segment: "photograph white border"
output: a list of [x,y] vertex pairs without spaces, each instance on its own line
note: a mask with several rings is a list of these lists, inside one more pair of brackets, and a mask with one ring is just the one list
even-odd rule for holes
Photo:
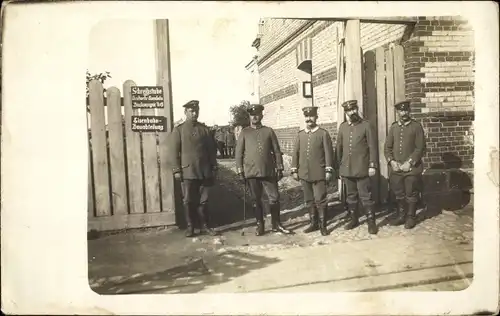
[[[242,2],[86,2],[11,4],[3,7],[1,190],[1,277],[2,309],[4,313],[21,314],[43,314],[198,315],[205,314],[228,315],[298,315],[446,315],[471,314],[498,310],[499,286],[499,193],[498,180],[499,103],[498,6],[493,2],[365,2],[291,2],[284,3]],[[87,146],[84,75],[88,60],[90,30],[97,22],[108,19],[162,19],[170,16],[199,18],[278,17],[325,17],[325,13],[335,17],[388,16],[427,16],[460,15],[468,18],[474,29],[476,60],[475,78],[474,223],[473,283],[467,290],[455,292],[308,293],[284,294],[179,294],[157,295],[116,295],[100,296],[90,289],[88,280],[87,251],[87,201],[88,151]]]

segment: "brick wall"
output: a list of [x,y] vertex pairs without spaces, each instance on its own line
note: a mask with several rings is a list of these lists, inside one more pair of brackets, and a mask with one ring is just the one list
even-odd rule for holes
[[[337,94],[336,43],[336,31],[338,23],[322,21],[311,22],[276,19],[265,19],[259,52],[260,100],[265,107],[263,123],[274,128],[277,133],[284,151],[289,152],[299,129],[304,127],[304,121],[300,107],[302,95],[297,94],[300,90],[296,78],[296,65],[295,46],[306,37],[312,37],[312,61],[313,105],[319,107],[319,116],[318,123],[329,131],[332,137],[336,137],[337,108],[336,99]],[[360,27],[361,35],[361,44],[364,50],[369,50],[400,39],[405,31],[406,25],[362,23]],[[287,43],[282,42],[291,35],[297,35]]]
[[[445,167],[454,166],[460,161],[460,167],[473,168],[473,145],[469,140],[469,133],[474,121],[474,112],[473,52],[474,46],[472,29],[466,20],[456,17],[420,17],[415,25],[361,23],[361,47],[366,51],[395,42],[400,42],[404,36],[406,97],[412,101],[413,116],[423,124],[426,133],[428,150],[424,160],[426,168],[434,168],[440,165]],[[259,64],[260,88],[260,100],[265,106],[264,124],[273,127],[276,131],[284,152],[289,153],[297,132],[304,126],[300,103],[299,89],[296,79],[295,48],[298,42],[308,36],[312,36],[312,75],[314,99],[314,105],[319,107],[319,124],[328,129],[335,140],[336,134],[337,109],[336,98],[336,48],[335,43],[336,23],[320,21],[311,22],[275,19],[267,19],[262,39]],[[293,34],[297,35],[290,41],[283,44],[283,40]]]
[[461,161],[460,167],[467,168],[473,168],[473,145],[468,140],[468,134],[473,124],[474,116],[474,83],[473,64],[474,42],[472,29],[465,19],[458,17],[419,17],[410,38],[403,44],[405,49],[405,73],[406,97],[412,101],[412,111],[416,119],[422,122],[427,136],[427,144],[429,149],[424,160],[427,168],[440,164],[448,167],[451,160]]
[[426,131],[427,141],[427,153],[424,162],[424,168],[436,169],[459,168],[469,168],[473,167],[473,162],[474,146],[469,143],[467,134],[473,124],[474,116],[474,111],[458,111],[454,112],[448,111],[442,112],[434,112],[430,114],[420,116],[419,119]]

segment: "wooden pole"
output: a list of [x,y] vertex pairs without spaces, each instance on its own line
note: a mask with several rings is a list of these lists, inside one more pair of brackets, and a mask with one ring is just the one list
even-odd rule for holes
[[155,39],[156,81],[158,86],[162,86],[164,95],[164,108],[158,109],[158,116],[166,116],[167,126],[167,131],[159,133],[160,176],[161,188],[162,212],[174,212],[175,208],[175,200],[173,176],[167,160],[167,153],[169,149],[167,146],[167,137],[173,128],[173,108],[172,97],[171,74],[170,53],[169,30],[169,21],[166,19],[159,19],[154,21]]
[[345,35],[346,55],[346,97],[352,100],[357,100],[359,108],[360,115],[363,116],[364,109],[363,104],[362,68],[362,63],[360,35],[360,20],[348,20],[346,23]]
[[[337,39],[336,37],[337,45],[337,131],[339,130],[340,124],[344,122],[345,118],[344,113],[342,106],[341,106],[345,99],[345,95],[344,74],[344,44],[343,40],[344,36],[344,23],[342,23],[338,26],[342,28],[340,34],[337,27]],[[342,182],[341,178],[338,181],[338,187],[339,201],[343,193]]]

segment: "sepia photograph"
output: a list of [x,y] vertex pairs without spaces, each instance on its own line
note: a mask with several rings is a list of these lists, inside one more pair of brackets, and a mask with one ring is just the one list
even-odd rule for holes
[[297,18],[149,20],[105,20],[93,27],[90,35],[87,94],[89,148],[88,261],[90,287],[99,294],[296,292],[365,291],[459,291],[467,288],[473,280],[474,157],[474,31],[466,18],[459,16],[401,16],[351,18]]
[[445,2],[199,1],[52,1],[44,3],[10,3],[2,6],[1,35],[1,213],[1,309],[4,314],[27,315],[496,315],[500,307],[499,44],[498,4],[491,2]]

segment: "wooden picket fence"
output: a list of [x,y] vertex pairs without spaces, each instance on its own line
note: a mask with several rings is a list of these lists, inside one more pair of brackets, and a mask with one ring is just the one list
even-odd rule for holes
[[156,109],[160,113],[155,113],[155,109],[132,109],[131,88],[135,83],[128,79],[123,85],[123,99],[118,88],[112,87],[106,89],[105,97],[101,81],[93,80],[89,85],[89,95],[88,100],[90,111],[88,115],[90,125],[89,132],[89,167],[88,230],[104,231],[167,225],[175,224],[175,204],[174,181],[166,159],[166,142],[167,132],[155,132],[141,133],[132,131],[131,120],[132,115],[154,115],[167,116],[167,120],[173,120],[164,113],[165,109]]
[[377,132],[378,150],[378,158],[380,169],[378,180],[374,186],[374,195],[378,196],[380,203],[386,203],[388,196],[388,166],[384,154],[384,146],[388,131],[391,125],[395,120],[395,113],[394,104],[405,100],[404,59],[404,50],[401,45],[395,44],[388,47],[381,47],[368,51],[364,53],[364,73],[363,71],[365,117],[373,124],[374,128]]

